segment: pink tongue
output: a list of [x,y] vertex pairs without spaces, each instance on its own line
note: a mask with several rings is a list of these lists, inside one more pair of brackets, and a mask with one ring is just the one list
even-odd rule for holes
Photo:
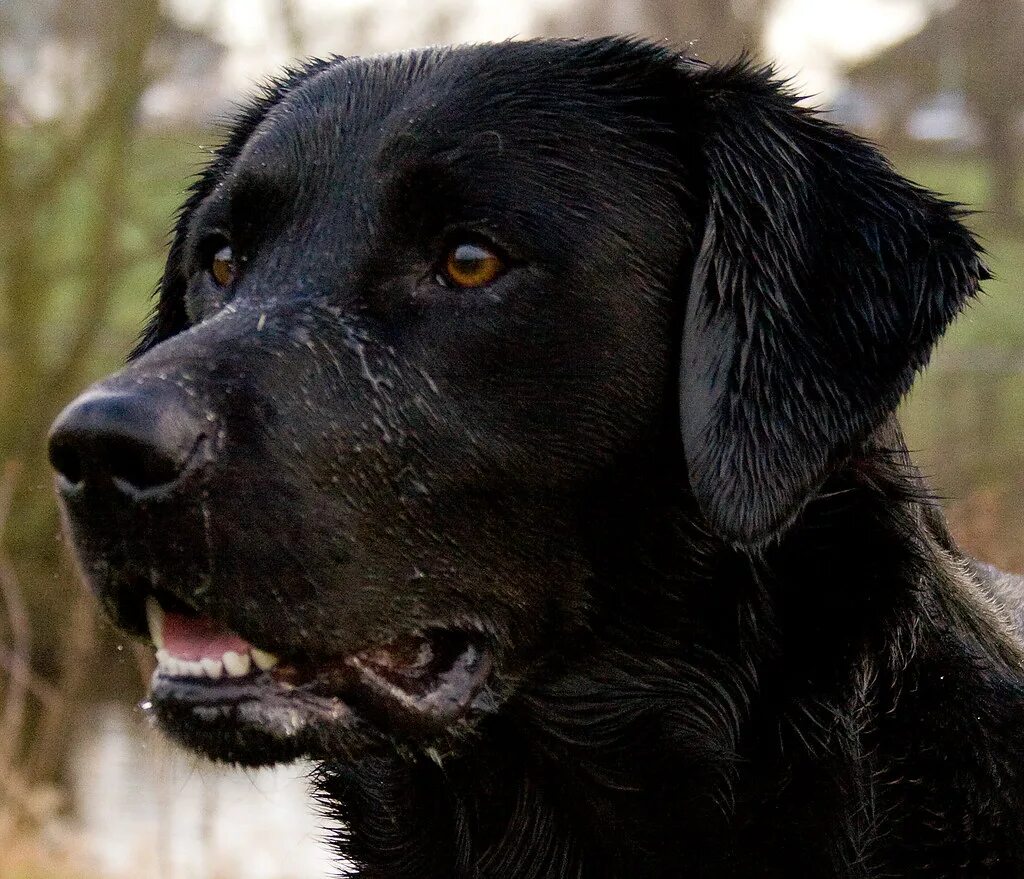
[[177,658],[196,662],[204,658],[219,659],[226,651],[233,651],[242,654],[247,653],[251,645],[239,636],[221,627],[213,620],[207,617],[198,617],[165,611],[163,625],[163,636],[164,646],[168,653]]

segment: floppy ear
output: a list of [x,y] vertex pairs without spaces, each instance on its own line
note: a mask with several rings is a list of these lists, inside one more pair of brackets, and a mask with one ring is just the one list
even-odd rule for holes
[[980,258],[981,249],[959,221],[959,210],[899,176],[875,148],[798,107],[769,72],[742,62],[730,68],[689,68],[705,115],[702,151],[707,182],[705,226],[691,281],[682,339],[680,396],[683,442],[692,490],[714,527],[733,541],[749,545],[764,542],[788,526],[841,458],[851,453],[897,405],[942,332],[987,275]]

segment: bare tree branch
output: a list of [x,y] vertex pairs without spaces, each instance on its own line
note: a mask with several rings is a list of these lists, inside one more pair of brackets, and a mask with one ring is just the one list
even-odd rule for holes
[[[11,563],[3,549],[3,540],[20,466],[18,462],[8,460],[0,473],[0,594],[3,598],[10,628],[14,658],[19,667],[29,668],[31,645],[29,616]],[[9,679],[3,709],[0,713],[0,777],[4,777],[12,770],[21,742],[26,703],[26,683],[23,677],[11,675]]]
[[53,197],[79,167],[82,160],[88,154],[91,147],[101,140],[116,104],[122,87],[119,83],[120,74],[115,74],[96,103],[74,132],[64,133],[57,139],[55,151],[44,168],[22,186],[17,196],[26,204]]
[[10,203],[10,193],[14,185],[13,175],[9,174],[10,164],[10,146],[8,141],[9,135],[6,119],[6,110],[8,102],[8,90],[5,83],[0,79],[0,204]]
[[[7,524],[6,539],[0,546],[0,761],[0,795],[36,794],[34,786],[57,775],[67,753],[68,732],[85,686],[86,656],[93,647],[95,620],[91,599],[82,588],[61,603],[61,622],[41,618],[52,611],[49,579],[38,574],[57,564],[52,542],[52,506],[35,487],[44,480],[43,438],[54,410],[78,383],[109,326],[109,312],[130,255],[122,243],[122,230],[130,204],[131,166],[141,94],[147,85],[147,60],[160,23],[160,0],[110,0],[95,28],[82,36],[82,45],[100,44],[96,102],[77,123],[59,122],[15,132],[7,114],[0,115],[0,289],[4,314],[4,354],[17,368],[12,380],[0,384],[0,465],[6,457],[23,464],[17,475],[11,464],[0,470],[0,528]],[[80,219],[85,229],[78,265],[84,295],[74,298],[71,333],[54,358],[45,321],[57,299],[58,283],[71,273],[53,265],[53,242],[39,237],[40,221],[54,225],[48,215],[69,192],[72,210],[78,201],[69,184],[86,183],[91,195],[78,209],[90,212]],[[32,666],[42,656],[47,647],[47,681]],[[17,174],[15,169],[26,164],[39,171]],[[74,10],[76,0],[62,0],[65,10]],[[51,633],[58,624],[62,632],[59,640]],[[29,741],[25,729],[31,723],[34,734]],[[55,655],[58,668],[51,668],[49,655]]]
[[55,773],[63,754],[62,748],[70,714],[79,703],[88,657],[94,647],[95,615],[93,601],[80,581],[70,616],[57,686],[49,688],[53,698],[46,704],[49,709],[41,719],[38,733],[35,737],[27,776],[32,779],[50,778]]
[[111,140],[105,153],[102,172],[97,188],[103,197],[89,251],[92,255],[91,276],[86,295],[79,302],[73,325],[75,329],[67,348],[67,353],[49,376],[48,387],[60,398],[70,391],[103,326],[114,292],[118,249],[117,232],[125,201],[124,181],[128,150],[134,126],[134,113],[144,87],[143,67],[146,52],[155,35],[159,16],[159,4],[154,0],[133,4],[135,12],[130,18],[131,39],[129,48],[121,53],[117,82],[121,84],[113,106],[118,112],[112,123]]
[[10,678],[18,678],[23,684],[27,691],[37,698],[47,711],[56,710],[60,695],[56,688],[34,672],[15,651],[4,645],[0,645],[0,667]]

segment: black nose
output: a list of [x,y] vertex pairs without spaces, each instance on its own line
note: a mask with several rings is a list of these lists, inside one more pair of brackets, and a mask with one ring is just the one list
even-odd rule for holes
[[92,485],[111,484],[125,494],[171,487],[185,471],[202,443],[209,422],[193,415],[184,399],[165,391],[148,389],[112,390],[98,388],[86,392],[67,406],[52,425],[49,441],[49,456],[51,464],[63,478],[62,489],[69,490]]

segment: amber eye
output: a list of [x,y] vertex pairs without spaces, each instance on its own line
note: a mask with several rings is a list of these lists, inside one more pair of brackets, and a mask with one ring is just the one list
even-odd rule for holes
[[230,246],[225,245],[212,256],[209,269],[211,275],[218,286],[227,287],[234,281],[237,274],[236,263]]
[[446,253],[443,270],[443,280],[451,285],[463,288],[481,287],[494,281],[505,269],[504,261],[496,253],[484,246],[473,243],[461,243],[450,248]]

